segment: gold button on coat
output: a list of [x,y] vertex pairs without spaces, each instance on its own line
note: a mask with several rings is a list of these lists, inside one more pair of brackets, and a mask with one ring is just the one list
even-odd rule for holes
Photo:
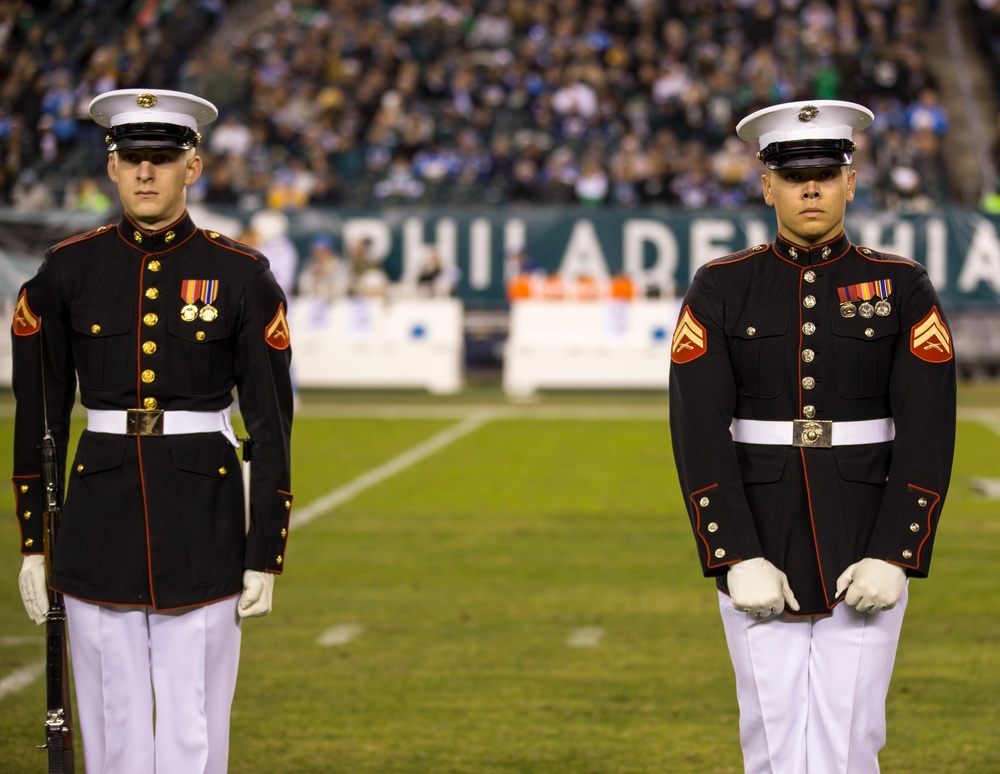
[[30,510],[27,510],[23,512],[23,516],[24,520],[30,520],[32,513]]
[[150,383],[154,381],[156,377],[154,371],[150,369],[142,371],[141,376],[142,381],[146,383]]
[[927,499],[922,497],[920,498],[919,498],[917,502],[920,507],[926,507],[928,503]]
[[810,309],[816,306],[816,298],[811,295],[807,295],[803,300],[803,306]]
[[805,377],[802,381],[802,385],[803,389],[808,390],[814,389],[816,383],[814,377]]
[[33,546],[33,539],[29,538],[24,542],[25,547],[29,548]]
[[802,330],[805,335],[809,336],[813,335],[816,331],[816,325],[811,322],[807,322],[802,326]]
[[746,329],[746,334],[749,336],[753,336],[757,333],[755,328],[751,326]]
[[158,316],[154,313],[147,313],[143,318],[143,323],[147,326],[151,327],[156,325],[158,322]]
[[156,399],[151,397],[148,397],[143,400],[143,405],[146,410],[153,410],[157,408],[158,403]]
[[160,261],[156,260],[151,260],[147,265],[148,270],[153,272],[157,272],[161,270],[161,265]]
[[904,550],[901,555],[906,559],[911,559],[913,554],[911,550]]
[[803,278],[807,283],[814,283],[816,279],[816,275],[814,271],[809,270],[804,273]]
[[91,332],[94,334],[99,334],[101,330],[101,326],[99,324],[95,324],[91,326]]
[[76,468],[76,470],[78,473],[83,471],[84,469],[84,465],[82,464],[78,464]]
[[287,529],[283,528],[280,533],[280,535],[283,539],[287,537]]
[[920,531],[920,526],[918,523],[915,522],[910,524],[910,531],[915,533]]
[[803,361],[808,363],[813,361],[815,357],[814,351],[810,349],[806,349],[802,351],[801,357]]
[[276,558],[276,562],[279,566],[283,563],[283,557],[279,554]]
[[159,292],[157,288],[151,287],[146,290],[145,296],[150,299],[154,299],[158,298]]
[[28,493],[29,489],[28,485],[22,484],[20,487],[20,491],[23,495],[23,493]]
[[711,533],[717,532],[719,528],[717,523],[715,522],[710,522],[707,526],[708,531]]
[[724,549],[720,548],[715,550],[714,554],[716,558],[722,558],[726,555],[726,551]]
[[151,341],[147,341],[143,343],[142,348],[143,353],[149,355],[154,354],[157,350],[157,346],[155,342]]
[[225,477],[228,473],[227,468],[223,467],[218,468],[218,472],[221,477]]
[[807,405],[803,407],[803,414],[805,418],[810,419],[814,418],[816,414],[816,410],[815,406],[811,405]]
[[195,336],[196,340],[200,341],[204,341],[206,337],[206,335],[204,331],[198,331]]
[[710,503],[710,501],[708,497],[702,497],[699,502],[702,507],[707,507]]

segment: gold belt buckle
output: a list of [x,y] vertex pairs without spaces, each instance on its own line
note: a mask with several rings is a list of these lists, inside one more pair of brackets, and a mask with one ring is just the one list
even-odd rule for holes
[[793,447],[827,448],[832,447],[832,420],[816,420],[798,419],[793,421],[793,439],[792,443]]
[[130,436],[163,436],[163,410],[127,409],[126,434]]

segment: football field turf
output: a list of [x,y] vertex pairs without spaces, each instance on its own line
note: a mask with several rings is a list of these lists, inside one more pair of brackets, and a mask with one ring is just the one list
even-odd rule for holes
[[[664,394],[545,394],[532,402],[510,403],[492,388],[477,388],[452,398],[393,392],[304,394],[293,429],[293,519],[285,573],[275,583],[274,613],[244,623],[243,653],[232,724],[230,770],[235,774],[717,774],[742,772],[734,686],[712,581],[702,578],[672,464]],[[1000,771],[1000,413],[1000,388],[962,385],[956,463],[929,580],[914,580],[888,704],[889,739],[881,759],[884,774],[995,774]],[[0,542],[9,557],[0,576],[0,773],[44,772],[44,698],[42,629],[28,622],[17,591],[17,533],[11,488],[0,486]],[[12,401],[0,392],[0,471],[11,471]]]

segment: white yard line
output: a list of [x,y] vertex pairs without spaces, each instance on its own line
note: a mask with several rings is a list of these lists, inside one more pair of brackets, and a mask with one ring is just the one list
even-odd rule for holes
[[341,624],[329,628],[322,633],[317,640],[316,644],[322,647],[332,647],[346,645],[362,633],[363,627],[359,624]]
[[599,645],[605,634],[605,630],[601,627],[583,627],[572,632],[566,643],[567,647],[574,648],[594,648]]
[[10,695],[22,690],[45,675],[45,660],[39,660],[13,671],[0,679],[0,702]]
[[292,528],[299,528],[323,515],[368,489],[401,472],[439,451],[459,439],[477,430],[492,418],[488,412],[477,412],[407,451],[310,503],[292,516],[290,523]]

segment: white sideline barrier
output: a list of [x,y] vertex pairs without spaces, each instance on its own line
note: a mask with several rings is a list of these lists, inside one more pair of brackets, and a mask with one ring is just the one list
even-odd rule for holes
[[460,300],[452,298],[430,299],[398,299],[350,298],[334,302],[304,297],[292,298],[288,315],[293,355],[292,367],[294,380],[299,387],[340,387],[425,388],[432,393],[453,393],[461,390],[464,352],[463,311]]
[[590,301],[549,301],[528,299],[514,302],[511,306],[509,333],[504,355],[503,379],[505,392],[511,395],[529,395],[542,388],[620,388],[665,389],[668,384],[671,339],[679,308],[680,300]]

